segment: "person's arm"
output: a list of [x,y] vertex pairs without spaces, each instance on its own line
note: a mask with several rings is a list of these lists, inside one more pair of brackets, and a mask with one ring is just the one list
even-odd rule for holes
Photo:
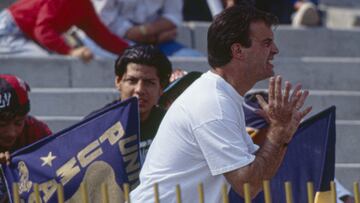
[[90,1],[86,0],[86,6],[85,4],[83,9],[86,14],[82,17],[81,22],[78,26],[81,29],[92,39],[100,46],[104,49],[118,55],[122,53],[128,47],[128,43],[110,31],[100,20],[95,12],[95,11]]
[[164,18],[160,17],[160,18],[153,22],[140,25],[134,26],[127,30],[126,34],[125,35],[127,39],[140,43],[148,43],[153,44],[170,40],[175,39],[176,35],[176,25],[174,24],[170,21]]
[[116,0],[92,0],[95,10],[103,24],[112,32],[118,36],[121,37],[125,38],[126,36],[126,32],[135,25],[127,19],[123,14],[121,11],[121,7],[120,3]]
[[155,35],[159,36],[160,34],[168,31],[175,30],[176,32],[176,28],[181,25],[182,21],[182,15],[183,1],[182,1],[165,0],[163,4],[161,16],[156,20],[150,23],[145,24],[145,26],[149,35]]
[[269,180],[274,176],[280,165],[286,152],[287,145],[291,140],[300,123],[301,119],[311,111],[311,106],[302,111],[299,110],[303,105],[308,95],[308,91],[300,91],[301,87],[299,84],[294,89],[293,94],[289,97],[291,86],[290,82],[286,82],[284,95],[282,94],[281,83],[281,77],[270,78],[269,89],[269,101],[267,104],[261,96],[257,96],[262,109],[260,113],[269,120],[270,124],[265,141],[257,152],[256,157],[252,163],[246,166],[224,174],[225,177],[239,195],[243,196],[243,184],[247,182],[250,184],[251,192],[251,197],[254,198],[262,189],[262,180]]
[[175,39],[176,38],[177,28],[182,22],[182,13],[183,1],[165,0],[162,9],[162,13],[160,17],[154,21],[133,27],[129,29],[126,33],[126,37],[131,40],[138,42],[149,43],[159,43]]
[[49,1],[45,3],[39,11],[38,17],[35,25],[34,32],[34,36],[36,40],[40,45],[49,50],[60,54],[67,55],[71,52],[71,47],[67,45],[65,41],[62,37],[58,30],[60,26],[59,23],[59,16],[64,15],[64,1],[60,0],[61,1]]
[[79,58],[86,62],[90,61],[93,57],[92,53],[89,49],[85,47],[75,48],[71,48],[65,41],[61,35],[58,30],[61,29],[62,23],[61,19],[64,18],[64,12],[68,7],[68,2],[61,0],[57,1],[50,1],[44,4],[42,8],[40,9],[39,14],[34,30],[34,34],[37,41],[40,45],[51,51],[55,52],[59,54],[67,55]]

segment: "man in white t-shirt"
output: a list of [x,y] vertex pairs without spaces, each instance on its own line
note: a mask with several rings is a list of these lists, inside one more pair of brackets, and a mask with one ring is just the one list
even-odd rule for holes
[[311,111],[311,107],[300,110],[308,95],[308,91],[301,91],[301,85],[296,85],[291,95],[291,84],[287,81],[283,92],[280,76],[270,78],[269,87],[269,99],[268,104],[260,95],[258,98],[262,107],[259,113],[267,119],[270,125],[266,140],[261,148],[254,144],[245,129],[245,121],[242,106],[244,94],[257,82],[274,75],[272,61],[275,55],[279,52],[274,42],[274,36],[271,28],[277,21],[273,15],[261,12],[252,7],[246,6],[234,6],[221,12],[211,25],[208,31],[208,59],[212,69],[204,74],[189,87],[171,106],[163,120],[148,153],[140,175],[140,184],[131,194],[132,202],[154,202],[154,192],[153,185],[158,182],[160,202],[176,202],[176,184],[180,184],[183,202],[198,202],[197,185],[203,182],[205,203],[221,202],[221,188],[224,183],[233,188],[239,195],[243,196],[243,183],[250,183],[251,196],[255,197],[261,190],[263,180],[271,179],[279,167],[286,152],[287,145],[290,141],[302,118]]

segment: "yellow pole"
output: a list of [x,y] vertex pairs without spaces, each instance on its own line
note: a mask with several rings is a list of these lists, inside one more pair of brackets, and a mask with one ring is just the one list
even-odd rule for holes
[[82,200],[83,203],[88,203],[88,196],[87,192],[86,183],[84,182],[83,181],[80,185]]
[[355,203],[360,203],[359,187],[359,183],[358,182],[354,182],[353,185],[354,191],[354,195]]
[[265,203],[272,203],[271,195],[270,182],[269,180],[265,180],[264,182],[263,180],[263,187],[264,191]]
[[12,187],[13,189],[13,202],[16,203],[20,203],[19,190],[18,184],[17,183],[13,183]]
[[181,195],[181,189],[179,184],[177,184],[176,187],[176,191],[177,203],[181,203],[182,202]]
[[199,199],[199,203],[204,203],[204,197],[203,184],[201,183],[199,183],[198,187]]
[[286,180],[285,185],[286,201],[287,203],[291,203],[293,202],[292,199],[293,198],[292,195],[292,189],[291,184],[288,180],[287,182]]
[[312,182],[307,182],[307,189],[308,203],[314,203],[314,187]]
[[334,181],[331,181],[330,185],[331,193],[331,199],[332,203],[336,203],[337,202],[336,191],[336,185]]
[[58,203],[64,203],[64,193],[62,184],[57,184],[57,191]]
[[125,183],[123,184],[125,197],[125,202],[131,203],[130,196],[129,195],[130,191],[130,187],[128,183]]
[[102,203],[108,203],[109,201],[108,191],[106,183],[102,183],[101,185],[102,199]]
[[40,203],[40,199],[39,186],[37,183],[34,183],[33,187],[34,186],[33,190],[34,188],[35,197],[35,201],[36,203]]
[[251,200],[250,187],[249,183],[245,183],[244,186],[244,191],[245,203],[251,203]]
[[155,199],[155,203],[160,203],[159,196],[159,192],[158,183],[155,183],[154,186],[154,191]]
[[223,203],[229,203],[227,191],[227,185],[224,183],[222,187],[222,191]]

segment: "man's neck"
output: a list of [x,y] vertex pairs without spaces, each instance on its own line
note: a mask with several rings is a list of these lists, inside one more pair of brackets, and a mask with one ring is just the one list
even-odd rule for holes
[[212,72],[218,75],[224,79],[226,81],[243,97],[246,93],[248,91],[255,85],[256,81],[252,81],[251,78],[247,77],[246,72],[241,66],[238,66],[231,62],[221,67],[216,67],[212,69]]

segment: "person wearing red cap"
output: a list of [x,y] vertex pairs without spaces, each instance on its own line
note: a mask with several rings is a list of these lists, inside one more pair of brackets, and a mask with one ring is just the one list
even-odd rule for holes
[[80,58],[85,61],[89,61],[93,58],[93,54],[88,48],[84,46],[77,48],[70,47],[63,38],[62,34],[68,30],[73,26],[75,26],[82,30],[102,48],[115,54],[121,54],[128,46],[127,42],[110,32],[104,24],[99,19],[90,0],[78,0],[74,1],[68,0],[18,0],[7,9],[0,13],[0,54],[25,55],[48,55],[48,51],[64,55],[68,55]]
[[16,76],[10,75],[0,74],[0,162],[3,163],[8,161],[9,152],[11,152],[30,144],[52,133],[46,124],[27,114],[30,110],[30,103],[28,95],[29,87],[25,82]]
[[[10,159],[10,153],[25,146],[35,142],[51,134],[53,134],[46,124],[27,114],[30,112],[30,103],[28,95],[29,88],[28,84],[16,76],[4,74],[0,74],[0,163],[3,164],[8,163]],[[0,182],[0,202],[3,202],[6,197],[6,189],[1,180]]]

